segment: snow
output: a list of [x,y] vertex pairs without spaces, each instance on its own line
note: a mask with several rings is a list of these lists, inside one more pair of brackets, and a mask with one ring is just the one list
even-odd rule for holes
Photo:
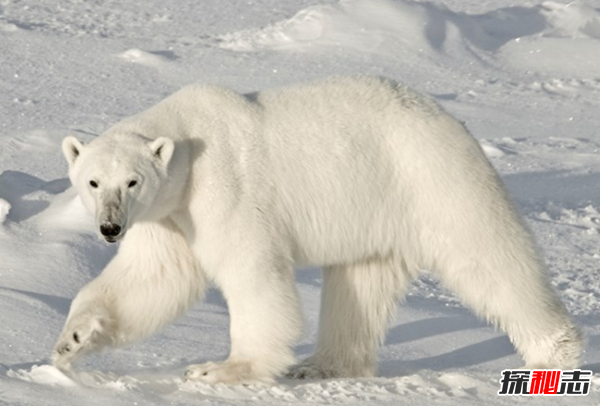
[[[553,398],[557,404],[600,404],[600,278],[596,277],[600,254],[600,137],[598,115],[600,104],[600,2],[596,0],[565,1],[509,0],[436,0],[429,2],[402,0],[317,0],[147,1],[9,0],[0,2],[0,124],[0,404],[13,405],[234,404],[390,404],[427,405],[511,404],[521,399],[497,397],[501,369],[522,366],[506,336],[478,320],[428,274],[419,279],[399,309],[380,354],[380,372],[376,378],[294,381],[280,379],[275,386],[232,387],[185,382],[181,378],[186,365],[228,356],[228,317],[224,300],[216,290],[186,315],[146,341],[88,357],[69,377],[49,365],[49,356],[75,293],[98,274],[116,251],[95,236],[90,217],[70,187],[59,142],[70,133],[87,142],[117,120],[143,110],[185,84],[195,82],[217,83],[245,92],[336,74],[361,73],[390,76],[432,96],[469,127],[506,183],[546,255],[552,282],[589,339],[582,367],[595,373],[589,398]],[[318,269],[303,269],[296,274],[306,320],[306,333],[296,349],[299,358],[310,354],[315,342],[321,278]]]

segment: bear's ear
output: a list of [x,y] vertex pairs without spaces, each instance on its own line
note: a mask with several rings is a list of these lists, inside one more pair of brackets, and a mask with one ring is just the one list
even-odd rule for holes
[[174,151],[174,143],[171,139],[164,137],[160,137],[150,143],[150,147],[153,157],[157,158],[166,168],[169,163]]
[[62,145],[62,150],[65,157],[70,167],[73,165],[80,154],[83,148],[83,144],[76,139],[76,138],[72,136],[68,136],[63,140]]

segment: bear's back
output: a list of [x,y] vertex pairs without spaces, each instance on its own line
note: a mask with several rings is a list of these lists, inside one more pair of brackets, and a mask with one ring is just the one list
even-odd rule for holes
[[[250,100],[262,109],[262,135],[269,160],[267,177],[277,190],[276,197],[281,216],[300,247],[307,251],[295,253],[298,261],[328,264],[355,254],[357,258],[377,254],[367,250],[375,243],[382,250],[393,249],[400,229],[405,234],[419,231],[404,224],[411,219],[402,214],[434,209],[441,199],[450,196],[462,201],[481,183],[483,188],[496,176],[477,143],[458,121],[443,111],[434,101],[390,80],[371,77],[335,77],[321,81],[258,93]],[[322,238],[327,238],[332,244],[322,244]],[[328,245],[327,252],[319,250]],[[403,239],[413,238],[404,234]]]
[[[398,187],[398,161],[405,158],[391,151],[390,144],[419,134],[400,134],[401,128],[398,123],[422,122],[440,115],[441,111],[434,102],[393,81],[372,77],[335,77],[318,82],[265,91],[251,96],[250,100],[260,106],[262,113],[262,129],[269,160],[269,177],[275,186],[281,215],[300,247],[308,251],[295,253],[299,262],[331,263],[352,254],[358,257],[371,254],[364,251],[369,245],[368,241],[380,240],[383,246],[391,245],[397,225],[399,207],[390,207],[390,202],[408,201],[399,197],[403,193]],[[330,245],[319,243],[325,237],[336,243]],[[318,251],[328,245],[328,252]]]

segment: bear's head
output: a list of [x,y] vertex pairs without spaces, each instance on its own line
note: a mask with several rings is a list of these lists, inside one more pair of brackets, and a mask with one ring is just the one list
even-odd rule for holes
[[133,134],[102,135],[85,146],[72,135],[63,140],[62,149],[69,166],[69,177],[87,209],[94,214],[98,230],[105,240],[112,243],[122,239],[128,229],[134,222],[153,219],[156,208],[156,199],[163,185],[168,181],[167,170],[174,151],[174,142],[170,139],[163,137],[152,140],[142,136]]

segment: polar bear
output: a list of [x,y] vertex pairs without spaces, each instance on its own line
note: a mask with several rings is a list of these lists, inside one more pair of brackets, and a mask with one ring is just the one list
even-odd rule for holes
[[[369,377],[375,373],[377,348],[382,344],[387,324],[410,283],[423,268],[431,271],[475,313],[505,331],[529,368],[575,368],[582,351],[582,337],[551,285],[533,238],[479,144],[462,125],[429,99],[400,84],[381,78],[356,76],[330,78],[316,82],[245,95],[215,86],[191,84],[144,112],[120,122],[86,145],[69,136],[62,142],[71,181],[86,207],[94,214],[99,234],[109,242],[122,241],[117,254],[98,277],[82,289],[74,300],[52,357],[56,366],[66,370],[82,354],[108,346],[116,346],[145,337],[180,315],[202,296],[209,281],[221,288],[229,309],[231,348],[227,361],[189,366],[186,379],[229,384],[268,382],[287,372],[291,378]],[[315,354],[294,366],[293,345],[301,333],[302,320],[292,265],[322,265],[323,278],[320,326]]]

